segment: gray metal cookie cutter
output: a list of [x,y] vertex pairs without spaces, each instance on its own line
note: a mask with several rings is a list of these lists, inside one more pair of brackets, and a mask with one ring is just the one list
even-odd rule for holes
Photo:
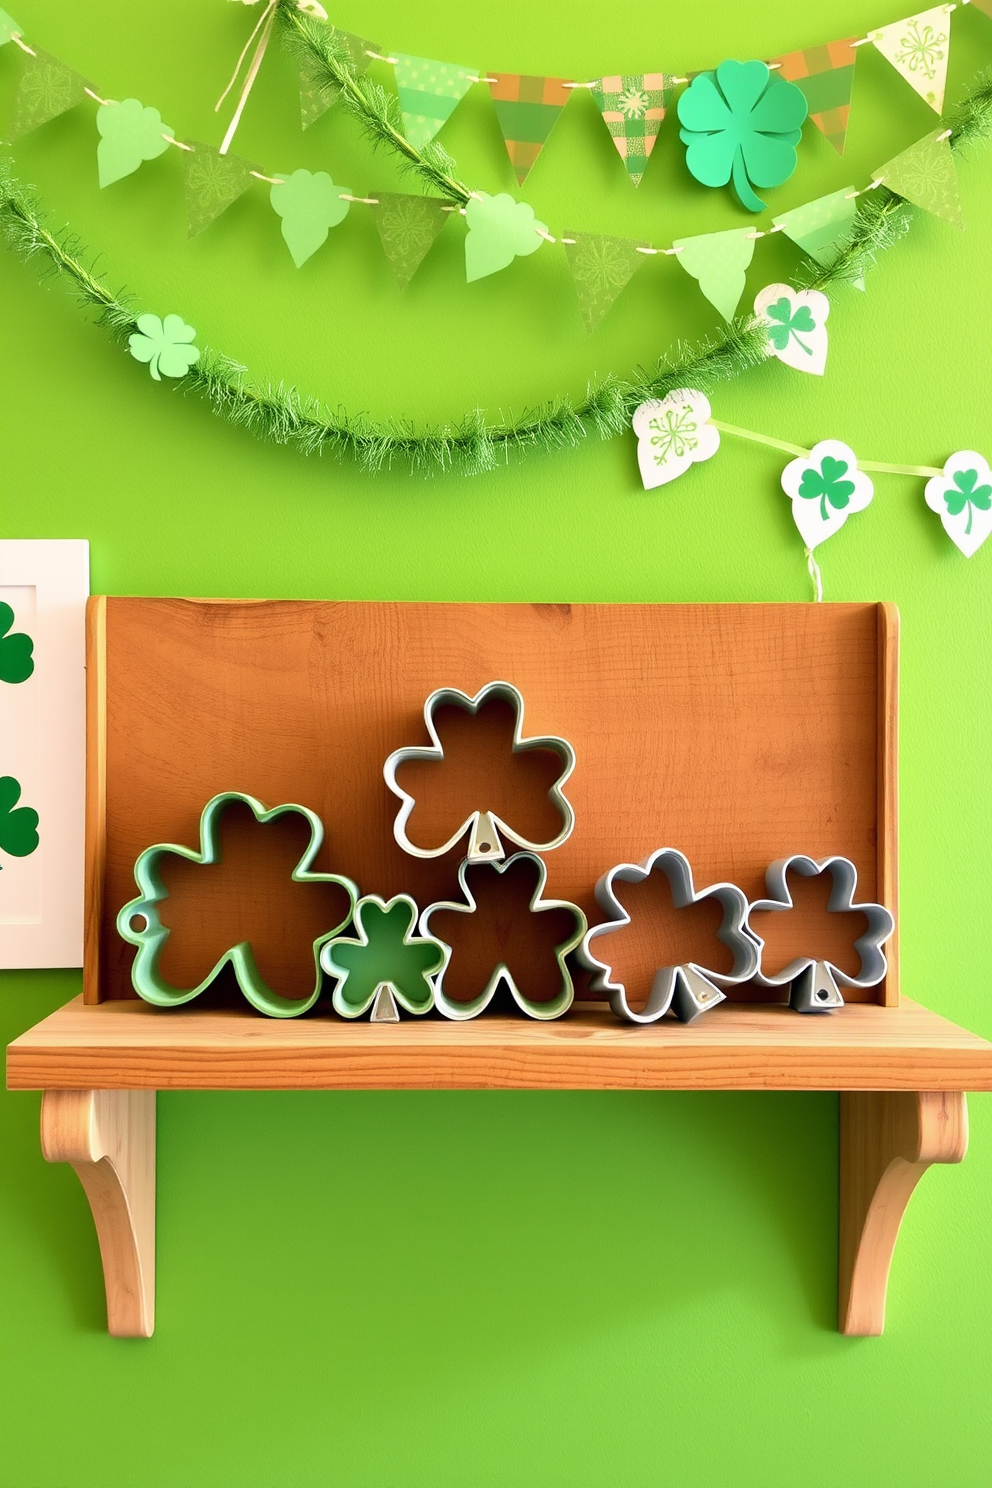
[[475,913],[478,905],[466,881],[467,868],[475,865],[466,857],[459,865],[458,880],[465,902],[439,901],[427,907],[421,915],[419,925],[420,936],[440,941],[445,950],[444,962],[434,978],[434,1005],[445,1017],[460,1021],[476,1017],[487,1008],[501,982],[505,985],[521,1010],[533,1019],[550,1020],[559,1017],[571,1006],[574,995],[574,984],[565,959],[568,954],[577,949],[587,929],[587,921],[582,909],[569,902],[542,898],[547,879],[547,869],[542,859],[531,852],[520,852],[503,862],[488,861],[484,864],[500,875],[525,858],[539,865],[537,882],[530,899],[530,911],[538,913],[550,910],[568,910],[577,923],[574,933],[554,948],[561,977],[559,992],[553,999],[539,1002],[526,998],[518,988],[509,968],[503,960],[494,968],[483,991],[469,1003],[450,1000],[444,993],[444,979],[451,957],[451,947],[429,930],[429,919],[436,911],[447,910],[465,914]]
[[[469,831],[468,860],[474,863],[502,860],[506,853],[499,833],[529,852],[549,851],[565,842],[574,828],[574,811],[561,789],[572,772],[575,762],[574,750],[566,740],[557,736],[523,738],[524,700],[518,688],[504,681],[495,681],[486,685],[473,697],[453,688],[440,688],[431,693],[424,704],[424,720],[433,744],[426,747],[404,747],[391,753],[384,764],[384,777],[387,785],[402,803],[394,822],[394,837],[405,852],[422,859],[437,857],[447,852]],[[481,808],[474,810],[445,843],[431,850],[419,847],[409,840],[405,829],[416,802],[396,781],[396,769],[406,761],[421,760],[441,761],[445,756],[434,722],[434,710],[444,706],[458,707],[473,715],[490,699],[495,697],[511,703],[516,713],[512,753],[519,754],[539,749],[555,752],[562,761],[562,771],[549,793],[549,797],[562,815],[562,830],[551,841],[536,843],[527,840],[496,814]]]
[[[838,982],[854,987],[865,988],[876,985],[886,974],[887,962],[882,946],[894,930],[894,916],[884,906],[873,903],[854,903],[858,874],[853,863],[843,856],[832,856],[818,860],[799,854],[775,860],[766,871],[766,887],[770,898],[751,903],[749,914],[792,909],[793,903],[787,884],[787,874],[792,870],[805,877],[814,877],[825,871],[831,872],[832,885],[827,907],[830,912],[861,912],[868,921],[865,931],[853,942],[860,959],[860,972],[852,977],[830,962],[809,957],[797,957],[778,973],[770,977],[759,969],[755,978],[762,986],[773,987],[791,983],[789,1005],[799,1012],[829,1011],[845,1005]],[[749,930],[763,952],[764,942],[749,925]]]
[[[584,966],[595,974],[590,990],[607,993],[614,1014],[634,1023],[653,1023],[672,1010],[678,1019],[687,1023],[725,998],[722,987],[738,984],[754,977],[759,965],[759,945],[747,926],[749,907],[744,891],[729,883],[718,883],[695,892],[690,864],[682,852],[664,847],[651,854],[639,865],[625,863],[615,866],[600,878],[595,891],[597,902],[609,916],[609,921],[591,928],[585,936],[578,956]],[[598,939],[630,924],[632,919],[614,893],[614,882],[640,883],[647,879],[656,866],[665,874],[671,887],[673,904],[678,910],[711,897],[719,901],[724,911],[718,937],[732,952],[734,958],[731,973],[716,973],[695,962],[657,968],[645,1007],[638,1012],[630,1008],[624,983],[612,981],[612,967],[593,954],[592,945]]]

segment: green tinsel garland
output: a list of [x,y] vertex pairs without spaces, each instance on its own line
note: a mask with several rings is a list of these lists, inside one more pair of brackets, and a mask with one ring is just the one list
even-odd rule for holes
[[[492,469],[514,451],[551,450],[574,446],[591,432],[607,439],[626,430],[637,405],[688,385],[703,391],[766,360],[766,332],[743,316],[730,324],[722,337],[691,348],[679,347],[651,371],[638,370],[627,380],[611,377],[590,388],[581,402],[559,397],[509,423],[489,424],[480,409],[470,413],[458,424],[420,431],[405,421],[378,422],[333,411],[292,387],[254,384],[243,366],[207,347],[182,384],[207,399],[216,413],[265,441],[294,446],[306,455],[327,452],[354,458],[364,470],[375,474],[398,460],[425,475],[454,468],[471,474]],[[32,194],[15,175],[8,160],[0,162],[0,232],[22,258],[40,260],[43,270],[67,278],[81,303],[97,310],[96,319],[123,345],[138,326],[130,295],[114,293],[81,259],[82,244],[66,229],[54,234],[44,226]],[[397,100],[354,72],[335,51],[334,32],[286,7],[298,40],[326,70],[326,80],[341,86],[344,104],[362,120],[373,140],[396,150],[444,195],[464,201],[469,190],[454,177],[455,163],[436,143],[417,152],[401,134]],[[860,198],[851,243],[831,266],[809,265],[801,277],[804,287],[824,288],[828,283],[862,277],[878,255],[901,237],[912,224],[907,202],[883,186]],[[962,103],[952,125],[951,144],[955,151],[992,133],[992,73],[985,73]]]

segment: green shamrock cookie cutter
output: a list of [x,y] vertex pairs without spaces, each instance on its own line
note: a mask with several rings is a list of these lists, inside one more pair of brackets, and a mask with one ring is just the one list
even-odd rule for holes
[[350,1020],[361,1016],[372,1006],[372,1022],[399,1022],[398,1004],[414,1015],[425,1015],[434,1004],[434,977],[443,970],[451,951],[438,939],[415,934],[420,910],[412,897],[402,893],[386,901],[375,895],[362,896],[354,907],[354,925],[358,938],[336,937],[325,942],[320,951],[320,966],[326,974],[336,980],[332,1001],[336,1013]]
[[[120,908],[116,922],[119,935],[138,949],[132,965],[132,983],[140,998],[159,1007],[175,1007],[193,1000],[211,984],[226,963],[231,965],[241,991],[252,1006],[270,1017],[295,1017],[305,1012],[315,1004],[322,987],[320,953],[324,944],[346,927],[353,915],[359,892],[351,878],[310,869],[323,841],[324,828],[317,814],[297,804],[284,804],[268,810],[255,797],[234,791],[217,794],[205,805],[200,820],[200,851],[167,842],[144,849],[136,861],[133,874],[141,894]],[[225,952],[202,981],[192,988],[177,988],[163,979],[158,970],[159,957],[172,931],[160,922],[157,907],[169,895],[160,875],[159,860],[165,853],[205,866],[222,861],[219,822],[226,808],[234,803],[248,806],[258,823],[263,825],[289,813],[299,814],[310,824],[310,842],[291,874],[292,882],[334,884],[345,890],[350,905],[344,919],[313,941],[315,979],[312,993],[305,999],[286,999],[272,990],[261,976],[249,942],[244,940]],[[134,926],[137,919],[145,921],[141,929]]]

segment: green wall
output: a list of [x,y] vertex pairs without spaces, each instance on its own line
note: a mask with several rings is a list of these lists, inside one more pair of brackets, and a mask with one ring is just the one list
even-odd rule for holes
[[[837,1109],[832,1095],[419,1093],[167,1094],[160,1096],[158,1330],[150,1343],[106,1337],[98,1251],[83,1194],[71,1170],[44,1165],[37,1144],[38,1096],[4,1096],[2,1488],[642,1488],[987,1487],[990,1480],[992,1103],[972,1098],[972,1150],[962,1169],[934,1169],[911,1204],[895,1259],[884,1338],[848,1341],[835,1333]],[[573,601],[806,600],[810,587],[773,450],[727,442],[718,459],[658,493],[640,490],[631,437],[525,462],[480,479],[379,478],[252,443],[170,385],[157,385],[79,314],[65,294],[4,257],[4,536],[90,538],[93,590],[113,593]],[[369,216],[359,207],[303,271],[294,270],[260,186],[192,244],[185,239],[178,151],[100,194],[96,189],[94,112],[87,105],[17,144],[14,160],[147,310],[181,312],[211,345],[357,411],[442,418],[472,406],[518,408],[716,329],[716,317],[671,259],[650,262],[594,336],[583,331],[560,250],[548,248],[488,282],[464,285],[459,226],[450,225],[404,296],[395,289]],[[903,612],[902,775],[904,992],[990,1036],[988,895],[992,838],[989,777],[992,544],[966,563],[923,504],[922,482],[880,475],[876,500],[821,551],[828,600],[896,600]],[[835,292],[827,377],[807,379],[774,362],[715,393],[716,416],[802,443],[839,436],[868,458],[937,465],[956,448],[988,448],[989,162],[978,153],[960,169],[968,231],[922,220],[869,278],[868,293]],[[894,17],[882,0],[833,0],[809,15],[782,0],[614,10],[578,0],[480,7],[341,0],[338,21],[393,46],[459,61],[583,77],[623,65],[689,69],[857,33]],[[251,17],[221,0],[16,0],[26,33],[118,98],[137,93],[182,134],[219,140],[213,106]],[[692,187],[670,119],[641,189],[630,189],[588,95],[572,104],[525,193],[551,226],[669,238],[741,221],[726,195]],[[288,58],[272,51],[237,143],[269,169],[326,168],[356,191],[399,184],[390,160],[372,155],[352,122],[334,113],[301,138]],[[845,162],[808,128],[796,177],[772,196],[776,211],[847,184],[933,127],[933,115],[870,48],[858,65],[853,133]],[[468,179],[487,189],[513,189],[494,120],[480,88],[445,133]],[[0,1010],[10,1038],[78,991],[77,972],[5,975]],[[950,100],[992,55],[992,23],[973,7],[955,14]],[[758,246],[745,297],[796,267],[795,252],[779,239]],[[0,53],[0,82],[8,92],[20,60],[11,46]]]

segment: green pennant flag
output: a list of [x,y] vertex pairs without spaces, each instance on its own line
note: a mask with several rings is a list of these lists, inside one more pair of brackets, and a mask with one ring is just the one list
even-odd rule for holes
[[53,56],[37,48],[35,55],[27,58],[19,80],[10,132],[11,141],[16,139],[72,108],[84,99],[87,85],[84,78]]
[[959,197],[955,164],[946,131],[934,131],[876,170],[873,176],[882,180],[887,187],[913,204],[963,229],[965,225]]
[[434,138],[469,88],[479,80],[477,73],[459,66],[396,52],[393,59],[398,96],[404,119],[406,136],[416,149]]
[[405,288],[426,255],[451,213],[451,204],[435,198],[402,193],[377,192],[377,198],[371,209],[383,248],[400,288]]
[[562,239],[586,328],[590,332],[597,326],[645,259],[635,241],[611,236],[575,232],[566,234]]
[[849,186],[774,217],[774,224],[816,261],[825,266],[833,264],[842,250],[850,242],[857,205],[854,186]]
[[[340,85],[327,80],[324,71],[308,52],[300,52],[298,60],[301,120],[304,130],[314,123],[335,103],[341,91]],[[333,39],[343,52],[343,60],[361,75],[366,71],[372,58],[368,54],[381,50],[377,44],[359,36],[333,27]]]
[[682,268],[699,282],[700,290],[728,321],[732,320],[744,289],[746,271],[752,260],[755,240],[753,228],[743,227],[726,231],[677,240],[673,245]]
[[208,226],[247,190],[253,179],[251,172],[259,168],[240,156],[229,154],[222,155],[215,146],[191,140],[184,142],[193,148],[183,151],[184,185],[189,239],[194,237]]
[[0,8],[0,46],[9,43],[15,35],[19,36],[23,34],[23,29],[18,22],[5,11]]

